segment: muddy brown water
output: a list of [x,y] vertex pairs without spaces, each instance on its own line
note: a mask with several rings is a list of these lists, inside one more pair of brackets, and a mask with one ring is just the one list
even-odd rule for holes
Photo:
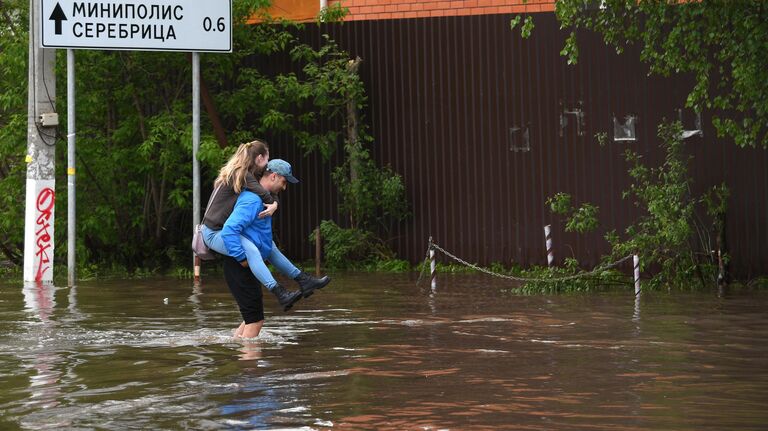
[[768,421],[768,292],[740,291],[721,298],[713,293],[643,293],[637,302],[630,289],[592,294],[533,296],[516,295],[506,282],[481,275],[444,276],[434,293],[424,283],[418,288],[415,275],[336,274],[331,285],[286,314],[279,311],[273,298],[266,297],[266,324],[259,340],[245,343],[230,337],[240,318],[221,277],[211,275],[197,289],[190,281],[173,279],[86,281],[71,289],[0,284],[0,430],[241,430],[264,429],[419,430],[683,430],[766,429]]

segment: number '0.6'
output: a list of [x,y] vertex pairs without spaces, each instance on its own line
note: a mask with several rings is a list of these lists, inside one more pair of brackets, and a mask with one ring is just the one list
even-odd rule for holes
[[217,19],[215,27],[214,27],[212,19],[209,17],[205,17],[203,20],[203,28],[205,32],[216,31],[223,32],[226,28],[225,17],[220,17]]

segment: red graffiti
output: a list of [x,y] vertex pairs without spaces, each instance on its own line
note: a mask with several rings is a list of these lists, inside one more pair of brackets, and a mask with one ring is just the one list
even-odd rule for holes
[[37,218],[36,223],[40,228],[35,232],[37,249],[36,254],[38,258],[38,270],[34,281],[42,281],[44,273],[51,268],[49,250],[52,246],[52,237],[49,231],[50,224],[49,222],[52,216],[55,203],[55,193],[53,189],[49,188],[45,188],[38,193],[37,202],[37,210],[39,214]]

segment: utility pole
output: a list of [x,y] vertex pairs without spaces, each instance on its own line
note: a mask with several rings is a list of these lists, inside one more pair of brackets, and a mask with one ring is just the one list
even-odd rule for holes
[[54,247],[55,172],[55,148],[58,120],[55,110],[56,87],[55,80],[55,50],[40,48],[41,26],[40,21],[41,1],[30,0],[29,33],[28,139],[25,222],[24,269],[24,281],[51,283],[53,279]]

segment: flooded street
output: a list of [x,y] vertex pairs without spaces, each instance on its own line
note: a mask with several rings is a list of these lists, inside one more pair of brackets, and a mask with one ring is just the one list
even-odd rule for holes
[[605,293],[547,296],[516,296],[508,282],[481,275],[444,276],[433,294],[424,280],[418,288],[415,275],[336,274],[333,283],[286,314],[279,311],[275,299],[265,292],[266,322],[260,340],[246,344],[230,337],[241,318],[221,276],[208,276],[198,289],[188,280],[162,279],[81,282],[76,288],[43,288],[0,283],[0,429],[5,430],[162,430],[340,429],[345,430],[568,430],[752,430],[765,429],[768,417],[768,292],[737,291],[722,299],[711,293],[644,293],[637,303],[630,289]]

